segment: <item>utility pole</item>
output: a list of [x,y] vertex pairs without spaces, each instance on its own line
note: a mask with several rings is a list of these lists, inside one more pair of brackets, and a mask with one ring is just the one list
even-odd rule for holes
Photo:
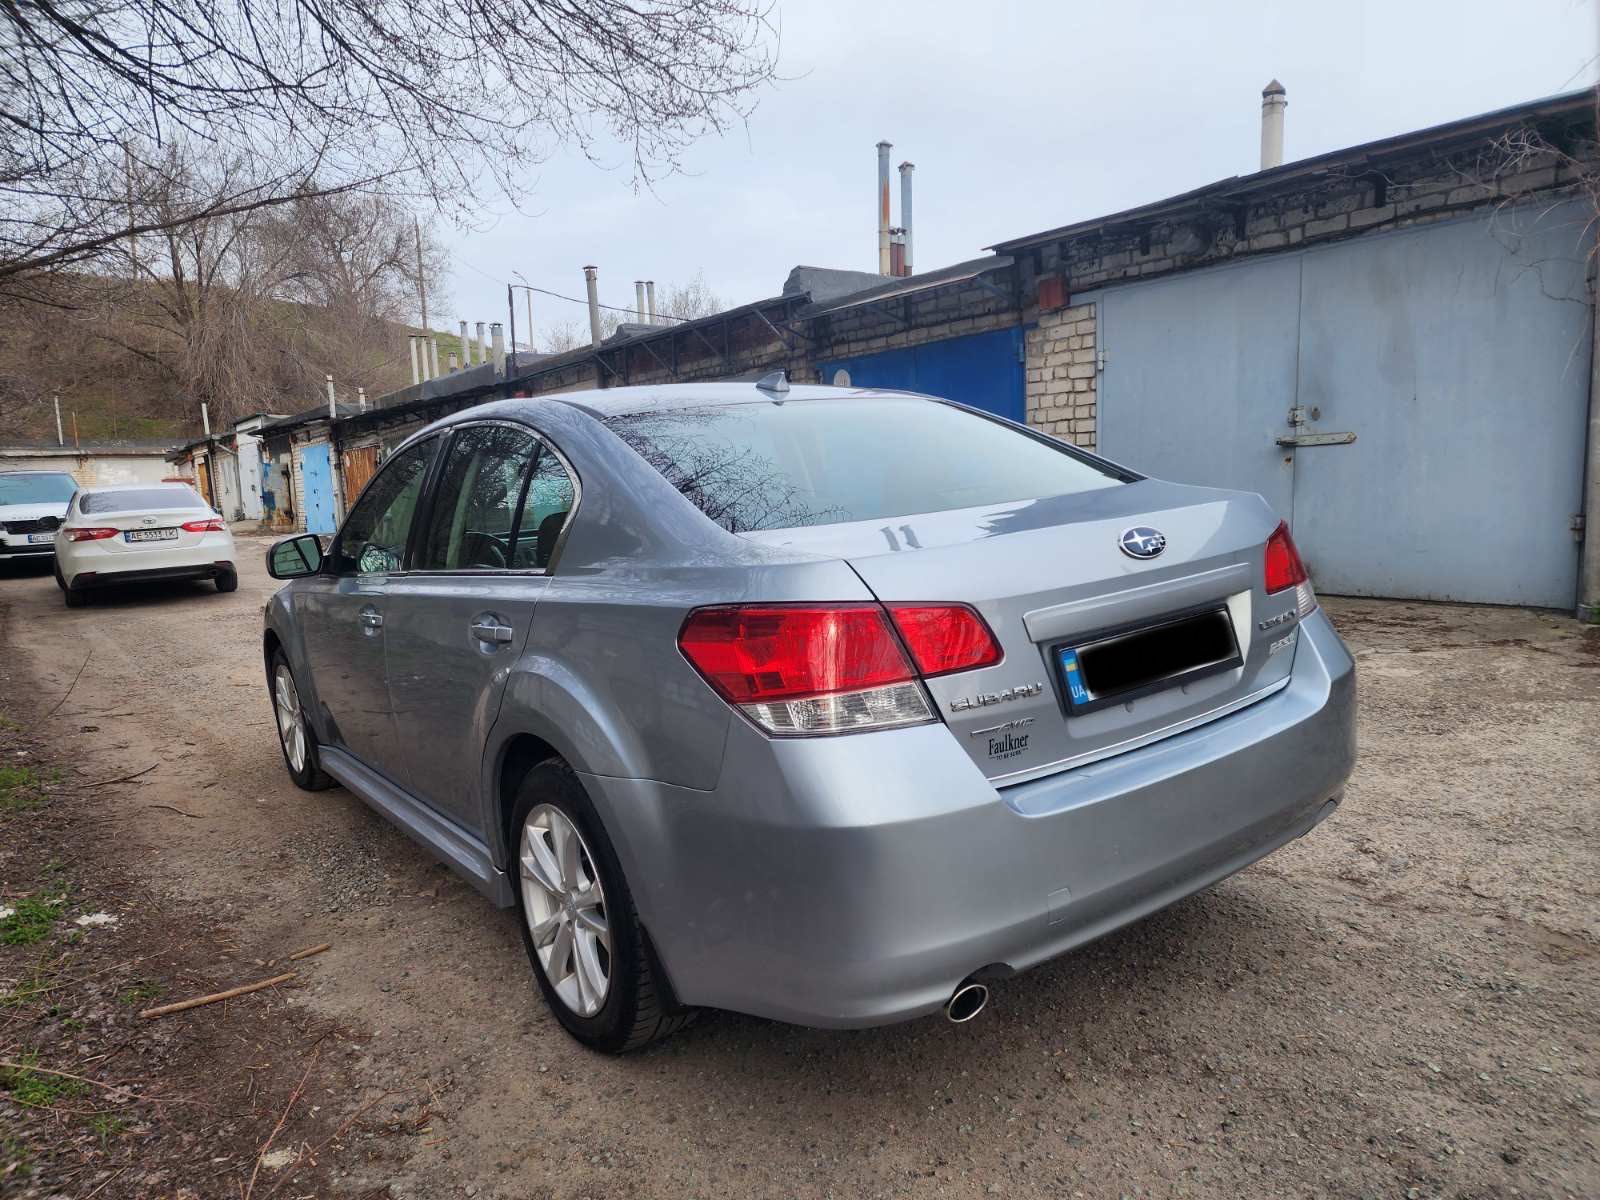
[[129,250],[131,266],[130,278],[137,279],[139,272],[138,243],[137,235],[132,232],[136,223],[135,216],[131,147],[125,141],[123,146],[127,211],[129,230]]
[[414,226],[417,268],[417,282],[421,314],[421,323],[424,334],[428,333],[428,319],[425,282],[424,277],[423,248],[420,230],[420,221],[414,217]]
[[55,417],[58,439],[58,446],[64,447],[64,436],[60,406],[59,396],[59,392],[54,392],[53,397]]

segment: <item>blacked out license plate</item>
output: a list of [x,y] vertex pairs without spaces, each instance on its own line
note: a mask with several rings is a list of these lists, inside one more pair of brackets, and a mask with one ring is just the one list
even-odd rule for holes
[[1084,713],[1239,666],[1242,661],[1227,608],[1216,608],[1142,626],[1093,636],[1085,641],[1055,649],[1063,692],[1072,713]]

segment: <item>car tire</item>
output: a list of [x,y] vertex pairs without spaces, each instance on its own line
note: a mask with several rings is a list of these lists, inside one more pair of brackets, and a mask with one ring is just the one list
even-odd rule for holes
[[[519,788],[509,827],[514,837],[510,866],[518,893],[519,924],[534,976],[551,1011],[574,1038],[593,1049],[613,1055],[635,1050],[685,1027],[697,1013],[676,1003],[640,921],[612,844],[579,780],[567,763],[555,758],[532,768]],[[539,865],[529,838],[531,831],[549,851],[556,837],[550,830],[563,819],[577,833],[576,858],[565,886],[568,896],[590,894],[597,881],[602,902],[585,919],[583,906],[568,908],[565,922],[548,914],[561,907],[553,889],[539,879]],[[582,1010],[595,1001],[594,985],[583,986],[585,958],[592,965],[601,964],[607,977],[602,999],[591,1013]],[[606,926],[602,936],[582,924],[597,913]],[[534,928],[543,912],[543,944],[550,952],[549,968]]]
[[85,607],[89,603],[87,593],[80,589],[74,589],[68,586],[63,582],[62,587],[63,596],[66,607],[71,608]]
[[291,779],[302,790],[319,791],[331,788],[337,782],[320,769],[317,741],[300,703],[300,693],[291,668],[281,648],[273,652],[269,674],[269,700],[272,704],[276,727],[285,764]]
[[219,573],[215,578],[215,586],[218,593],[230,593],[236,591],[238,586],[238,577],[235,569]]

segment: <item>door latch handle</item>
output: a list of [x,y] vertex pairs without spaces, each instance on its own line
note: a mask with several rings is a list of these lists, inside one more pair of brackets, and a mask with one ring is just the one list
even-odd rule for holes
[[383,615],[377,609],[362,609],[358,615],[359,623],[366,628],[377,629],[383,627]]
[[511,627],[487,621],[470,625],[469,632],[480,641],[496,644],[508,644],[513,640],[514,632]]

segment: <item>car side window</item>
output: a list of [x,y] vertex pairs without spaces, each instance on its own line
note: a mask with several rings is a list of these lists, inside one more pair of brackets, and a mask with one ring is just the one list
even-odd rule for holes
[[513,565],[519,568],[548,569],[556,545],[574,506],[575,486],[560,458],[547,447],[541,447],[520,508]]
[[539,444],[532,435],[505,426],[487,425],[466,427],[453,439],[435,493],[427,528],[414,565],[423,570],[503,570],[512,566],[518,504]]
[[437,439],[431,438],[397,453],[375,476],[344,523],[330,557],[330,571],[339,575],[383,573],[403,569],[406,544],[426,473]]

